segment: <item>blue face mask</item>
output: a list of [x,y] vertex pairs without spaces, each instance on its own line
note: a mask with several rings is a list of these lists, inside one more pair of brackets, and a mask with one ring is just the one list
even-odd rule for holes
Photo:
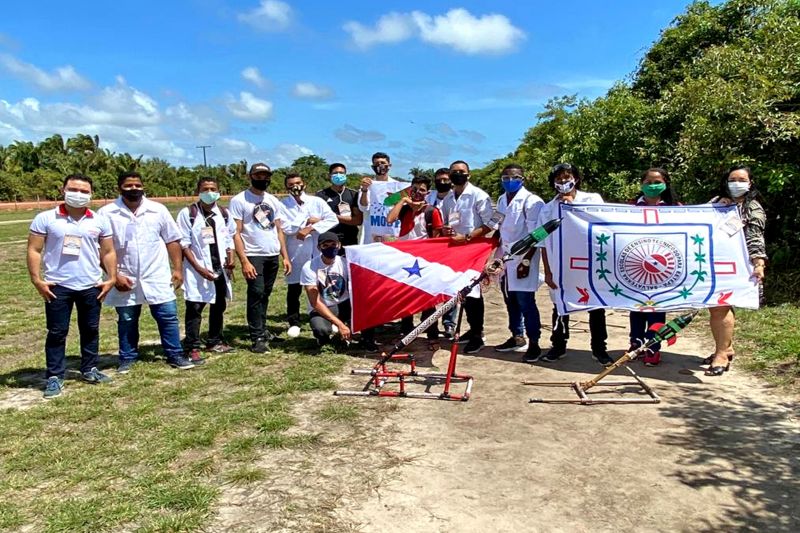
[[520,190],[523,184],[522,180],[513,179],[511,180],[501,180],[502,188],[508,193],[515,193]]
[[331,181],[334,185],[339,186],[344,185],[347,181],[347,176],[341,173],[331,174]]

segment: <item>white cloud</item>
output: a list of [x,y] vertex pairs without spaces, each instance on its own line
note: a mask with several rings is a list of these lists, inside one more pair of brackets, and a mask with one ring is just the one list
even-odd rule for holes
[[290,25],[293,14],[291,6],[285,2],[278,0],[261,0],[259,6],[249,11],[237,14],[237,17],[239,21],[250,26],[259,31],[280,31],[286,29]]
[[241,77],[245,80],[251,83],[257,87],[263,89],[267,87],[269,83],[262,75],[257,67],[249,66],[251,67],[247,67],[241,71]]
[[521,41],[525,39],[525,32],[514,26],[506,16],[499,14],[491,14],[476,16],[461,7],[449,10],[446,14],[433,16],[423,12],[400,13],[394,12],[381,16],[372,28],[355,21],[350,21],[344,24],[343,29],[350,34],[354,45],[361,49],[367,49],[377,44],[396,43],[418,37],[422,42],[449,47],[464,54],[501,54],[513,51]]
[[49,91],[80,91],[91,88],[91,83],[77,72],[71,65],[58,67],[51,72],[47,72],[32,64],[24,62],[8,54],[0,54],[0,66],[16,77],[33,84],[42,89]]
[[361,130],[349,124],[345,124],[343,128],[336,129],[334,132],[335,137],[344,142],[352,144],[356,144],[366,142],[379,142],[385,140],[386,136],[381,132],[374,130]]
[[269,101],[258,98],[251,93],[246,91],[241,91],[238,99],[230,98],[227,103],[228,110],[236,117],[242,120],[249,121],[261,121],[271,118],[273,109],[273,104]]
[[411,14],[420,30],[420,36],[422,40],[429,43],[451,47],[458,51],[468,54],[499,54],[512,51],[520,41],[524,40],[525,33],[514,26],[506,16],[498,14],[491,14],[475,17],[467,9],[460,8],[451,10],[442,16],[432,16],[416,11]]
[[450,137],[456,137],[458,134],[449,124],[443,122],[435,124],[425,124],[424,127],[429,133]]
[[298,98],[312,100],[324,100],[332,98],[334,94],[333,90],[329,87],[315,84],[311,82],[297,82],[292,91],[293,95]]
[[407,40],[413,37],[417,30],[413,17],[409,14],[392,12],[380,17],[374,27],[368,27],[356,21],[350,21],[344,24],[343,29],[351,35],[353,42],[358,48],[365,49],[369,48],[376,44],[395,43]]

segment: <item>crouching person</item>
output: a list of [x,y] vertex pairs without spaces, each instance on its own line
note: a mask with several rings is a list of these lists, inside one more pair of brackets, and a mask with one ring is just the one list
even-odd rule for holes
[[[347,262],[346,258],[338,255],[339,249],[341,245],[337,233],[325,232],[318,237],[319,255],[306,262],[302,269],[301,284],[305,289],[309,301],[310,323],[311,329],[320,346],[328,344],[335,331],[333,325],[337,328],[342,340],[349,341],[352,335],[348,324],[351,314],[351,306],[348,288],[349,284]],[[365,331],[362,336],[372,334]]]
[[184,295],[186,302],[184,349],[188,358],[196,365],[203,362],[201,351],[200,329],[203,309],[210,303],[208,334],[205,347],[208,351],[216,353],[228,353],[233,349],[223,341],[223,316],[232,293],[231,280],[233,261],[235,225],[227,210],[216,203],[220,196],[215,178],[201,176],[197,188],[199,201],[185,208],[178,214],[177,221],[181,236],[181,246],[184,258]]

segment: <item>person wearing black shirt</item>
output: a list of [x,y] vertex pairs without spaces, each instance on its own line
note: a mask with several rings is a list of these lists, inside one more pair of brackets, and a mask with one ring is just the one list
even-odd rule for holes
[[[345,164],[333,163],[329,167],[330,186],[318,192],[317,196],[325,201],[337,216],[339,223],[329,231],[337,234],[342,246],[357,244],[359,227],[363,220],[363,214],[357,204],[357,191],[346,187],[347,179]],[[339,255],[344,255],[342,250]]]

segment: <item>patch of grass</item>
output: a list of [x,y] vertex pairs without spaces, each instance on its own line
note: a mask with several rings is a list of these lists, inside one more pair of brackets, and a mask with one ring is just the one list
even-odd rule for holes
[[266,478],[266,474],[264,470],[260,468],[247,466],[241,466],[230,471],[224,476],[229,483],[236,485],[245,485],[260,481]]
[[[323,435],[288,432],[297,422],[291,412],[301,393],[334,388],[330,376],[340,371],[347,358],[337,355],[315,358],[293,351],[303,343],[293,342],[274,346],[272,354],[256,358],[244,349],[249,343],[241,325],[246,324],[245,285],[240,279],[234,284],[235,297],[226,314],[226,338],[240,350],[233,354],[212,357],[205,366],[186,372],[178,372],[163,364],[155,321],[144,311],[140,322],[142,361],[123,377],[109,371],[115,382],[106,386],[91,386],[68,378],[64,395],[55,401],[38,403],[24,410],[7,409],[0,411],[0,530],[16,530],[26,526],[35,531],[194,531],[205,528],[213,516],[213,508],[222,488],[229,483],[258,483],[272,474],[246,464],[277,449],[305,448],[320,443]],[[43,304],[28,280],[23,245],[0,247],[0,284],[4,292],[0,307],[0,395],[14,389],[40,387],[44,368],[43,343]],[[116,312],[106,307],[101,316],[100,354],[115,354],[117,349]],[[284,326],[285,284],[277,282],[268,313],[273,330]],[[75,313],[67,346],[69,369],[77,369],[79,348]],[[116,356],[102,357],[101,366],[115,366]],[[183,316],[183,298],[178,298],[179,316]]]
[[359,413],[355,406],[336,402],[338,403],[330,403],[320,410],[319,415],[320,418],[327,421],[346,422],[351,422],[355,420],[359,417]]
[[767,307],[755,311],[739,310],[736,314],[735,344],[737,353],[737,361],[741,356],[747,368],[756,372],[776,384],[800,389],[800,334],[795,326],[800,323],[800,306],[789,304],[784,305]]
[[24,524],[24,518],[18,508],[13,504],[5,502],[0,502],[0,530],[5,531],[10,531],[15,529]]

